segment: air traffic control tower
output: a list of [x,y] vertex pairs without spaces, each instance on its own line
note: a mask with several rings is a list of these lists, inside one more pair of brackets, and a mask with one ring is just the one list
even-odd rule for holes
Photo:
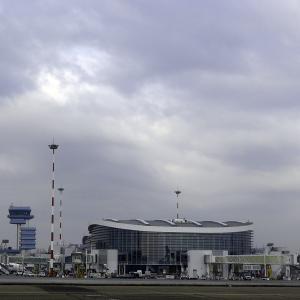
[[[33,219],[34,217],[31,213],[31,208],[29,207],[23,207],[15,206],[11,205],[9,208],[9,215],[7,216],[10,220],[10,224],[14,224],[17,225],[17,239],[16,246],[17,250],[28,250],[35,249],[36,245],[36,228],[34,227],[29,227],[29,220]],[[26,225],[28,226],[23,226]]]

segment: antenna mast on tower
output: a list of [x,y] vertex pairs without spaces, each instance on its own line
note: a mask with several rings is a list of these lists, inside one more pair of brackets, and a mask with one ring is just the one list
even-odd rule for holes
[[174,191],[175,195],[176,193],[177,199],[177,219],[179,219],[179,194],[181,194],[181,191],[179,190]]

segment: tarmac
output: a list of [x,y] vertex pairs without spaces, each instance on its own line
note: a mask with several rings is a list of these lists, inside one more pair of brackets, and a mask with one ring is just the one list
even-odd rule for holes
[[0,285],[26,285],[30,284],[35,285],[58,285],[103,286],[208,286],[231,287],[299,287],[300,292],[300,280],[292,280],[288,281],[280,280],[272,280],[268,281],[264,280],[251,280],[247,281],[243,280],[239,281],[223,280],[187,280],[165,279],[122,279],[118,278],[104,279],[88,279],[66,278],[52,278],[46,277],[42,278],[32,277],[10,276],[0,276]]
[[0,299],[6,300],[69,300],[74,299],[85,300],[89,299],[98,300],[184,300],[188,299],[195,300],[205,299],[210,300],[230,299],[239,300],[267,300],[300,299],[300,281],[265,281],[261,280],[241,281],[222,281],[200,280],[175,280],[153,279],[85,279],[63,278],[34,278],[6,276],[0,276]]
[[[300,288],[298,287],[250,286],[208,286],[192,285],[188,286],[176,285],[105,285],[81,285],[67,284],[68,280],[64,280],[64,284],[53,284],[52,280],[45,280],[43,284],[33,284],[34,280],[24,280],[22,285],[11,285],[4,284],[0,285],[0,299],[9,300],[69,300],[73,299],[84,300],[90,299],[105,300],[187,300],[185,299],[198,300],[202,299],[211,300],[218,300],[222,299],[227,300],[273,300],[300,299]],[[98,280],[93,283],[98,283]]]

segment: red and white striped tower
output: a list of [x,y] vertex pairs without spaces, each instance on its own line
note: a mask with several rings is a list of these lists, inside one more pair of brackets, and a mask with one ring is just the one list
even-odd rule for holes
[[60,204],[59,219],[60,217],[59,222],[59,230],[60,230],[59,234],[59,238],[60,252],[62,252],[62,245],[63,247],[62,238],[62,219],[63,221],[62,214],[62,201],[64,188],[63,187],[59,187],[61,188],[58,188],[58,190],[60,193]]
[[52,151],[52,156],[53,160],[52,165],[52,181],[51,188],[52,186],[51,206],[51,231],[50,250],[50,261],[49,272],[49,276],[52,277],[54,276],[53,270],[54,256],[54,212],[55,192],[55,151],[58,147],[60,145],[55,144],[53,139],[53,143],[50,145],[48,145],[49,147]]
[[64,255],[63,247],[62,230],[62,204],[63,194],[64,188],[63,187],[59,187],[58,190],[60,194],[60,203],[59,220],[59,231],[60,229],[59,236],[60,254],[60,258],[61,274],[65,273],[64,272],[64,258],[63,253]]

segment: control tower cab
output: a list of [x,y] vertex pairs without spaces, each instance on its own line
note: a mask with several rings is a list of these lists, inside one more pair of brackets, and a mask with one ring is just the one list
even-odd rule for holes
[[34,217],[35,216],[31,215],[31,209],[30,207],[26,207],[12,206],[12,204],[9,208],[9,215],[7,216],[10,220],[10,224],[26,224],[27,221],[33,219]]

